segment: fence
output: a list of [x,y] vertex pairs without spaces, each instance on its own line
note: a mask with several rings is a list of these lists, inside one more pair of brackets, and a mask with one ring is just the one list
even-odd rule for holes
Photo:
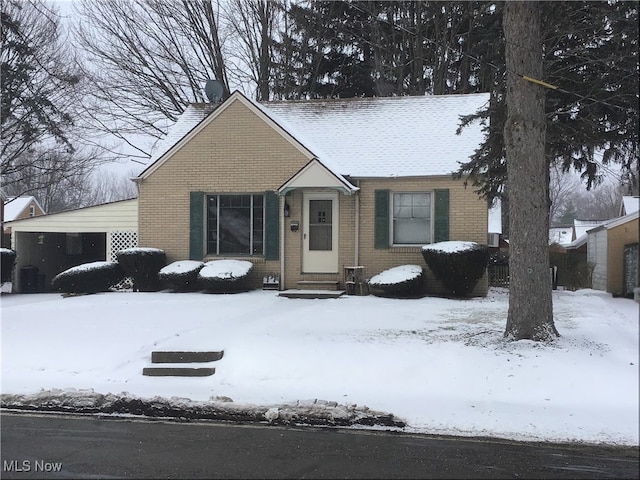
[[[557,285],[573,290],[580,288],[591,288],[592,283],[593,265],[586,261],[586,255],[576,254],[552,254],[550,260],[551,265],[557,267],[557,274],[556,279]],[[488,275],[489,285],[495,287],[509,287],[509,269],[508,265],[490,265],[488,268]]]

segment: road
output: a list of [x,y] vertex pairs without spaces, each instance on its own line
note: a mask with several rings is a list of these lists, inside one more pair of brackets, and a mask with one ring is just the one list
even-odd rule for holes
[[639,478],[638,449],[523,443],[482,439],[443,438],[366,430],[318,428],[286,428],[263,425],[243,425],[208,422],[179,422],[108,417],[15,413],[3,411],[0,419],[1,435],[2,478],[307,478],[573,478]]

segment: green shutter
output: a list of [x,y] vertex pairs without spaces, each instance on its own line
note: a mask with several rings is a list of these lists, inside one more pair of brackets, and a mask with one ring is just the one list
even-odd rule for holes
[[280,231],[279,224],[279,197],[274,191],[265,191],[265,243],[264,252],[266,260],[279,260],[279,235]]
[[190,192],[190,230],[189,253],[189,258],[192,260],[196,260],[201,261],[204,256],[204,250],[203,246],[204,240],[204,199],[205,197],[203,192]]
[[389,190],[375,190],[375,204],[374,245],[376,249],[384,249],[389,247]]
[[449,241],[449,189],[435,189],[434,224],[434,242]]

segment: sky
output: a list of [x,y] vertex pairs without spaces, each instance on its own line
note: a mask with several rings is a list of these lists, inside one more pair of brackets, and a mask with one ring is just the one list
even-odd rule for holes
[[[2,358],[1,389],[3,402],[15,405],[43,402],[65,402],[72,406],[118,398],[154,399],[175,406],[231,407],[252,413],[266,423],[296,412],[303,413],[321,407],[327,419],[382,411],[405,423],[404,427],[372,427],[427,434],[494,437],[503,439],[626,445],[639,445],[639,347],[638,302],[589,289],[553,292],[555,324],[561,335],[553,345],[528,341],[506,342],[503,338],[508,306],[508,290],[491,288],[487,297],[460,300],[429,297],[406,300],[357,295],[318,300],[282,298],[274,291],[260,290],[237,294],[113,292],[64,298],[59,294],[0,294]],[[224,351],[223,359],[199,366],[215,366],[213,376],[188,378],[142,376],[143,368],[151,366],[151,351]]]

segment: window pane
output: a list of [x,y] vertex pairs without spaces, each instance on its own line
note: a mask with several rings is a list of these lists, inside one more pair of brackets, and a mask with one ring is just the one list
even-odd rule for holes
[[332,250],[332,200],[309,200],[309,250]]
[[430,243],[430,221],[423,219],[394,219],[394,236],[393,240],[395,244],[415,244]]
[[394,193],[393,198],[393,244],[419,244],[430,243],[431,205],[431,195],[428,193]]
[[255,255],[264,255],[264,220],[263,195],[253,195],[253,240],[252,253]]
[[[221,255],[228,254],[251,254],[250,243],[251,219],[250,196],[230,195],[221,195],[219,213],[220,217],[219,226],[219,252]],[[248,196],[249,201],[245,200]]]
[[207,196],[207,254],[217,254],[217,214],[218,196]]

